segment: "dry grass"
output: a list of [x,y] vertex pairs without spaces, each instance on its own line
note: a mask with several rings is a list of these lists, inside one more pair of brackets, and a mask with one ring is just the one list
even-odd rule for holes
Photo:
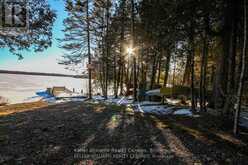
[[48,104],[44,102],[40,101],[37,102],[27,103],[14,104],[0,107],[0,116],[4,116],[9,115],[15,113],[30,111],[35,109],[42,108],[48,106]]

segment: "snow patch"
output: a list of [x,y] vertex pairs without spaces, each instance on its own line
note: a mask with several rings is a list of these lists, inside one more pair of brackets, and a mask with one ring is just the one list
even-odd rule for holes
[[164,105],[151,105],[147,104],[149,105],[145,104],[147,105],[142,104],[138,104],[135,109],[136,112],[146,113],[150,114],[163,115],[173,114],[172,113],[174,109],[174,107],[168,107]]
[[161,96],[160,89],[154,89],[156,90],[151,90],[146,92],[146,95],[151,96]]
[[158,102],[146,101],[141,101],[143,102],[138,103],[143,106],[148,105],[160,105],[162,103]]
[[188,109],[180,109],[176,111],[172,114],[177,115],[182,115],[189,116],[193,116],[193,113]]
[[180,115],[189,116],[193,116],[193,114],[190,109],[177,109],[176,111],[176,107],[172,106],[160,105],[157,103],[159,105],[153,105],[155,104],[151,102],[147,104],[147,101],[144,105],[144,103],[139,104],[135,106],[135,110],[136,112],[152,114],[161,115]]
[[167,103],[175,105],[180,103],[182,101],[178,99],[174,99],[166,98],[166,101]]

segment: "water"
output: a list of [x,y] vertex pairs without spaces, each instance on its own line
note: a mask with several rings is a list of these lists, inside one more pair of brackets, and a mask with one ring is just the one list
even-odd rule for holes
[[0,74],[0,95],[9,99],[10,103],[19,103],[24,102],[27,98],[34,97],[36,92],[39,91],[44,90],[49,87],[58,86],[64,86],[71,90],[75,89],[75,91],[81,93],[81,90],[83,90],[83,93],[87,93],[88,83],[87,79],[77,79],[73,78],[55,77],[39,76],[21,75],[16,75]]

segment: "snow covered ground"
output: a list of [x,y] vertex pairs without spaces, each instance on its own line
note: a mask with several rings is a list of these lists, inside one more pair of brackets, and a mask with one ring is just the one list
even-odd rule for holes
[[[193,114],[190,109],[182,108],[178,108],[175,106],[162,105],[160,102],[145,101],[141,102],[133,102],[133,98],[131,97],[125,97],[117,98],[117,99],[112,96],[109,96],[107,100],[104,97],[100,96],[94,96],[93,98],[94,102],[104,102],[108,104],[113,104],[129,106],[129,107],[133,107],[134,111],[137,112],[149,114],[164,115],[176,115],[193,116]],[[171,100],[172,102],[174,101],[172,100]]]
[[73,93],[69,94],[65,93],[61,93],[61,94],[57,96],[59,97],[55,97],[51,95],[45,91],[38,91],[37,93],[36,91],[36,96],[30,97],[24,100],[23,102],[27,103],[30,102],[42,101],[46,102],[50,104],[56,104],[68,102],[79,102],[84,101],[88,98],[84,97],[78,93]]
[[163,115],[180,115],[189,116],[193,116],[193,114],[190,109],[183,109],[177,108],[173,106],[154,104],[148,105],[150,104],[144,103],[138,103],[135,109],[136,112],[146,113],[150,114]]
[[193,114],[190,109],[182,108],[178,108],[175,106],[162,105],[160,102],[145,101],[141,102],[137,102],[133,103],[133,98],[131,97],[125,97],[117,98],[117,99],[112,96],[109,96],[107,100],[104,97],[100,96],[94,96],[93,99],[96,102],[104,102],[110,104],[124,105],[126,106],[133,107],[134,111],[137,112],[150,114],[163,115],[176,115],[193,116]]
[[132,97],[123,97],[125,96],[117,98],[116,98],[113,96],[109,96],[107,100],[102,96],[93,96],[94,103],[95,102],[104,102],[110,104],[126,105],[130,105],[133,104],[133,100]]
[[[163,105],[159,102],[146,101],[140,102],[133,102],[133,97],[122,97],[116,98],[113,96],[109,96],[107,100],[102,96],[93,96],[93,101],[94,103],[98,103],[103,102],[107,104],[113,104],[122,105],[126,106],[133,107],[134,111],[137,112],[150,114],[163,115],[176,115],[193,116],[193,114],[190,109],[180,108],[175,107],[177,106],[170,105],[172,106],[164,105]],[[82,102],[88,99],[85,97],[80,96],[76,94],[74,95],[68,95],[62,94],[58,96],[61,96],[56,98],[50,95],[45,91],[41,91],[36,93],[38,95],[28,99],[27,101],[41,100],[46,102],[50,104],[57,104],[61,103],[78,101]],[[174,102],[173,103],[177,102],[177,100],[170,100],[170,102]]]
[[149,96],[162,96],[160,90],[161,89],[154,89],[156,90],[151,90],[146,92],[146,95]]
[[160,105],[154,105],[148,106],[150,105],[144,105],[146,106],[138,104],[138,108],[135,109],[136,112],[147,113],[159,115],[167,115],[172,113],[174,109],[174,107],[168,107]]
[[176,110],[176,111],[172,113],[175,115],[182,115],[189,116],[193,116],[192,112],[188,109],[178,109],[180,110]]
[[180,103],[182,101],[179,99],[174,99],[166,98],[166,102],[169,104],[175,105]]
[[[167,105],[163,105],[159,102],[146,101],[133,103],[133,98],[131,97],[122,97],[116,98],[113,96],[109,96],[107,100],[102,96],[93,96],[93,102],[96,103],[105,102],[103,103],[112,104],[122,105],[126,106],[133,107],[134,111],[137,112],[146,114],[165,115],[176,115],[194,117],[199,117],[199,115],[194,115],[190,109],[188,108],[179,108],[175,105],[181,100],[171,99],[167,99]],[[81,97],[77,94],[73,95],[69,95],[71,96],[61,94],[61,97],[67,97],[65,98],[58,98],[60,99],[51,96],[46,93],[41,91],[42,92],[37,92],[37,96],[31,97],[25,100],[25,102],[32,102],[41,100],[46,102],[50,104],[56,104],[68,102],[82,102],[86,100],[87,100],[87,98]],[[247,111],[245,112],[241,112],[241,114],[240,125],[248,128],[248,113]]]

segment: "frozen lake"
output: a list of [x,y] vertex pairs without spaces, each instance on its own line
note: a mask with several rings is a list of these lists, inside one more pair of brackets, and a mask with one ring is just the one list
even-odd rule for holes
[[19,103],[23,102],[27,98],[35,96],[36,91],[44,90],[49,87],[58,86],[64,86],[71,90],[75,89],[76,92],[81,92],[83,89],[83,93],[87,93],[88,83],[87,79],[81,79],[58,77],[37,76],[21,75],[16,75],[0,74],[0,95],[9,99],[10,103]]

